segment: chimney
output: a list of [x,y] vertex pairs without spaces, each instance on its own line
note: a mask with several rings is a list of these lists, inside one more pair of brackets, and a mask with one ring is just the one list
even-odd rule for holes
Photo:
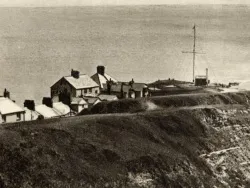
[[71,72],[71,76],[77,79],[79,78],[80,74],[80,72],[76,70],[73,70],[72,68]]
[[43,97],[42,104],[46,105],[48,107],[53,108],[53,103],[51,98],[47,97]]
[[10,92],[6,90],[8,89],[5,88],[4,93],[4,97],[6,98],[10,98]]
[[104,77],[105,71],[105,67],[103,66],[97,66],[97,73],[103,75]]
[[25,100],[24,103],[24,107],[28,108],[30,110],[35,111],[35,104],[34,100]]

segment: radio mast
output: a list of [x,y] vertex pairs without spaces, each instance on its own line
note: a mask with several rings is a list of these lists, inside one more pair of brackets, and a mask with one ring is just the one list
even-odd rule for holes
[[204,53],[200,53],[196,52],[196,25],[194,24],[193,28],[194,32],[194,36],[193,34],[194,38],[193,51],[182,51],[182,53],[192,53],[193,55],[193,82],[195,82],[195,62],[196,54],[202,54]]

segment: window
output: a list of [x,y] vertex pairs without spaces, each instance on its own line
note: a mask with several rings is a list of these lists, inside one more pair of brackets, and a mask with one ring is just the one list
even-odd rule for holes
[[87,89],[84,89],[84,93],[87,93]]
[[19,112],[17,115],[17,121],[20,121],[21,119],[21,114]]
[[98,90],[96,90],[95,93],[98,94]]
[[92,88],[91,89],[90,87],[89,92],[92,93]]

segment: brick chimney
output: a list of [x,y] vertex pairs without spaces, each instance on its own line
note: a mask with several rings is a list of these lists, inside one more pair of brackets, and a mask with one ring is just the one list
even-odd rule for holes
[[28,108],[30,110],[34,111],[35,109],[35,104],[34,100],[25,100],[24,103],[24,107]]
[[53,108],[53,103],[51,98],[49,97],[43,97],[42,104],[46,105],[48,107]]
[[77,79],[79,78],[80,74],[80,72],[76,70],[73,70],[72,68],[71,72],[71,76]]
[[103,75],[104,77],[105,71],[105,67],[103,66],[97,66],[97,73]]

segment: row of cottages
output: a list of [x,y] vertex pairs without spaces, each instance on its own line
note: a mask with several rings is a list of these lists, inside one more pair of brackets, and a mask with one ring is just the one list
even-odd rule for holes
[[57,102],[53,103],[54,102],[50,99],[52,98],[48,98],[44,97],[41,105],[35,105],[35,102],[32,100],[25,100],[24,104],[25,114],[25,121],[28,121],[40,119],[45,119],[52,118],[69,116],[71,115],[71,111],[69,107],[61,102]]

